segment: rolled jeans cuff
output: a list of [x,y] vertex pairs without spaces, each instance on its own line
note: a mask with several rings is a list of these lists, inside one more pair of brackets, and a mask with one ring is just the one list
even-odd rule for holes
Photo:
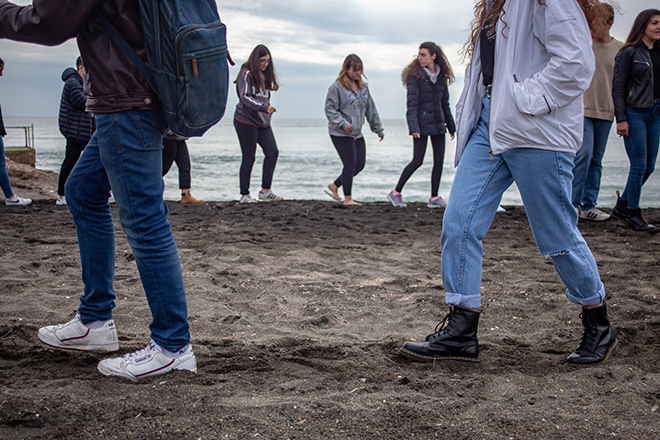
[[481,307],[481,295],[471,295],[467,296],[454,293],[447,292],[445,302],[449,305],[454,305],[466,308],[476,309]]
[[571,302],[583,306],[591,306],[600,304],[604,302],[606,293],[604,286],[601,282],[600,286],[597,292],[592,296],[586,298],[577,296],[571,293],[569,289],[566,290],[566,295]]

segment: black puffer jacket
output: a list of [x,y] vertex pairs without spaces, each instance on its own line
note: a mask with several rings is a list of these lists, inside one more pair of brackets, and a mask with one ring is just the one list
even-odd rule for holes
[[7,135],[3,119],[2,115],[1,106],[0,109],[0,136],[5,136]]
[[407,83],[407,111],[406,115],[410,134],[415,133],[419,133],[423,136],[431,136],[444,134],[448,131],[454,134],[456,130],[454,121],[449,104],[449,95],[447,86],[439,80],[434,84],[426,74],[422,79],[416,78],[415,76],[411,76]]
[[65,83],[62,94],[59,113],[59,127],[60,131],[65,138],[72,140],[81,144],[87,144],[91,138],[93,131],[93,124],[92,115],[84,110],[87,99],[84,91],[82,78],[74,68],[67,68],[62,75],[62,79]]
[[[641,109],[653,107],[653,67],[649,50],[643,41],[636,46],[631,46],[623,48],[619,51],[615,59],[615,64],[612,93],[614,103],[617,122],[627,121],[626,107]],[[658,50],[658,42],[653,49]]]

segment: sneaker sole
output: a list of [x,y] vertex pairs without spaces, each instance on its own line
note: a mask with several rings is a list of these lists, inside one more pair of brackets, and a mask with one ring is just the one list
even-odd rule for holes
[[617,350],[619,345],[618,338],[617,338],[606,354],[603,360],[594,363],[586,364],[581,364],[566,362],[569,366],[574,367],[578,367],[587,368],[605,363],[615,354]]
[[390,201],[390,202],[394,207],[403,208],[407,207],[407,204],[398,204],[394,201],[388,196],[387,195],[387,200]]
[[62,344],[59,340],[50,338],[50,337],[39,332],[38,337],[40,341],[47,345],[51,347],[70,350],[85,351],[89,351],[112,352],[119,350],[119,346],[118,342],[107,344],[98,344],[76,345],[68,345]]
[[424,363],[434,363],[437,361],[454,361],[470,363],[478,363],[481,361],[477,358],[472,358],[453,356],[455,357],[441,357],[423,356],[403,348],[399,348],[399,352],[404,356],[413,360]]
[[[167,366],[154,370],[150,372],[144,373],[137,377],[108,367],[102,361],[98,364],[97,369],[102,375],[109,377],[120,377],[128,379],[136,383],[140,379],[165,374],[174,371],[188,371],[193,373],[197,373],[195,358],[194,358],[176,367],[170,368]],[[194,366],[190,369],[185,366],[189,363],[193,363]]]
[[433,209],[446,208],[446,206],[435,205],[427,204],[427,207],[431,209]]

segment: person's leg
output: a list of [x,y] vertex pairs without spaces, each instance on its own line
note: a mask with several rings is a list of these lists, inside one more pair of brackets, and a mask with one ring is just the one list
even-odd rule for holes
[[395,191],[399,193],[402,191],[405,184],[416,170],[422,165],[426,151],[428,139],[426,135],[419,138],[413,138],[413,159],[404,169],[396,186]]
[[274,135],[271,127],[266,128],[260,128],[258,134],[258,142],[262,149],[265,157],[263,162],[262,183],[262,189],[266,190],[271,189],[274,171],[275,169],[279,153]]
[[191,162],[189,152],[186,141],[181,140],[183,141],[179,141],[177,151],[174,160],[176,163],[178,168],[179,184],[179,188],[182,190],[190,190],[191,186]]
[[656,101],[647,125],[647,162],[642,184],[646,182],[650,176],[654,171],[660,145],[660,100],[656,100]]
[[162,113],[157,111],[127,111],[97,117],[97,132],[100,156],[118,205],[121,224],[131,246],[153,318],[150,326],[152,338],[156,344],[172,352],[176,352],[189,344],[190,338],[187,316],[187,306],[180,261],[172,232],[167,218],[168,210],[163,198],[164,183],[162,177],[162,141],[166,126]]
[[57,193],[59,197],[65,196],[65,184],[68,178],[81,155],[86,145],[70,139],[66,139],[65,157],[61,166],[58,181],[58,188]]
[[3,137],[0,135],[0,187],[4,194],[7,199],[11,198],[14,195],[6,168],[6,161],[4,147]]
[[240,180],[240,189],[241,195],[248,195],[249,192],[251,173],[255,160],[258,135],[258,128],[238,121],[234,119],[234,125],[238,136],[242,154],[242,159],[239,176]]
[[[588,169],[581,203],[584,210],[589,210],[596,207],[600,188],[602,173],[602,161],[604,156],[612,125],[612,121],[596,119],[593,132],[593,154]],[[573,194],[573,200],[575,200],[575,194]],[[575,183],[573,187],[575,191]]]
[[162,175],[163,177],[169,172],[177,154],[179,146],[179,142],[168,138],[164,138],[163,141],[162,160],[163,164],[162,169]]
[[620,198],[628,203],[628,209],[638,209],[641,195],[641,189],[646,171],[648,156],[648,138],[647,123],[649,116],[649,111],[628,108],[626,113],[629,126],[629,136],[624,138],[625,147],[630,163],[630,169],[625,189]]
[[331,136],[332,141],[343,163],[343,170],[340,176],[335,181],[334,183],[338,188],[343,186],[344,196],[351,196],[352,182],[356,167],[357,151],[356,140],[351,137],[347,137]]
[[583,144],[579,151],[576,153],[575,157],[572,186],[572,202],[573,206],[578,208],[583,209],[583,203],[585,196],[585,189],[590,166],[594,152],[594,133],[597,120],[592,118],[584,117],[584,129]]
[[356,159],[355,164],[355,168],[353,176],[357,176],[364,168],[366,163],[366,146],[365,142],[364,137],[359,137],[361,138],[356,139],[355,143]]
[[433,198],[438,196],[441,179],[442,175],[445,152],[445,135],[440,135],[436,136],[432,136],[431,139],[433,150],[434,163],[432,172],[431,187],[431,197]]

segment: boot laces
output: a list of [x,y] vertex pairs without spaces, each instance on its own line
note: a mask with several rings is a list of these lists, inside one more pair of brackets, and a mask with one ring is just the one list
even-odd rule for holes
[[442,321],[437,324],[435,328],[433,333],[426,337],[427,341],[432,337],[439,334],[443,333],[444,329],[451,327],[452,322],[455,315],[452,308],[450,308],[449,313],[444,317]]
[[[584,327],[582,335],[580,339],[579,347],[586,346],[589,342],[593,342],[596,338],[598,331],[597,324],[595,316],[591,313],[586,313],[582,312],[579,316],[583,321]],[[584,318],[584,317],[586,317],[586,323]]]

